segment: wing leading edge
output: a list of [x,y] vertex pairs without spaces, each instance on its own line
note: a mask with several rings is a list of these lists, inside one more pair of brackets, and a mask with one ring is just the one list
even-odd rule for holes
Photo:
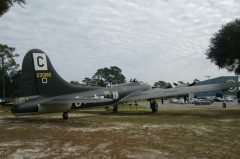
[[181,95],[198,92],[202,92],[214,90],[227,90],[233,87],[236,87],[236,83],[223,83],[219,84],[203,85],[199,86],[183,87],[164,89],[156,88],[151,90],[138,92],[133,94],[131,94],[124,98],[119,101],[119,103],[123,103],[125,102],[137,100],[152,99],[158,99],[164,97],[172,96]]

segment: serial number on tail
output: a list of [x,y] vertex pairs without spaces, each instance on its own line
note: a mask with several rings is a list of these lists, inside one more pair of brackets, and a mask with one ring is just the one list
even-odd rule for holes
[[50,73],[37,73],[36,76],[38,78],[51,78],[52,76],[52,74]]

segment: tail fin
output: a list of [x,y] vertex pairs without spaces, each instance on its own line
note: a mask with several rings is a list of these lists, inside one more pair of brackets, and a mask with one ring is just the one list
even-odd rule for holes
[[42,50],[36,49],[31,49],[25,56],[23,60],[22,69],[22,96],[33,96],[37,95],[46,96],[51,96],[67,94],[91,89],[91,87],[81,87],[75,86],[67,82],[60,77],[53,67],[48,57]]

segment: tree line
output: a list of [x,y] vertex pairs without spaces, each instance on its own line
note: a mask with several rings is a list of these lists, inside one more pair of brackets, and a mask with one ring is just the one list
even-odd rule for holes
[[[14,54],[15,48],[11,47],[5,44],[0,44],[0,56],[1,62],[0,69],[1,73],[0,80],[0,89],[2,90],[0,93],[0,97],[18,97],[20,96],[21,78],[22,72],[15,60],[19,55],[15,53]],[[77,81],[71,81],[70,84],[81,85],[95,86],[104,87],[127,82],[126,81],[126,77],[123,74],[121,69],[119,67],[115,66],[108,67],[106,67],[98,69],[94,75],[91,78],[87,77],[84,78],[81,83]],[[173,87],[171,83],[163,81],[159,81],[154,83],[154,87],[163,88],[171,88]],[[178,84],[174,83],[175,86],[188,85],[189,83],[181,81],[178,81]]]
[[[231,72],[235,72],[236,75],[240,75],[240,19],[238,18],[222,26],[219,31],[213,34],[208,48],[205,53],[206,57],[220,68],[224,68]],[[5,44],[0,44],[0,73],[1,71],[0,80],[0,91],[0,96],[3,97],[7,96],[8,97],[20,96],[20,88],[21,76],[22,72],[19,68],[19,65],[15,62],[14,58],[18,57],[18,54],[14,54],[15,48],[9,46]],[[122,74],[122,70],[116,66],[112,66],[109,68],[105,67],[97,70],[96,72],[91,78],[87,77],[83,79],[82,84],[77,81],[71,81],[72,84],[79,84],[95,86],[100,86],[104,87],[108,85],[112,85],[120,83],[126,82],[126,77]],[[26,4],[26,0],[0,0],[0,18],[4,14],[15,4],[22,6]],[[196,79],[192,82],[194,83],[189,83],[181,81],[172,84],[168,82],[162,81],[158,81],[154,83],[154,87],[163,88],[172,88],[174,84],[174,86],[188,85],[192,85],[200,81]]]

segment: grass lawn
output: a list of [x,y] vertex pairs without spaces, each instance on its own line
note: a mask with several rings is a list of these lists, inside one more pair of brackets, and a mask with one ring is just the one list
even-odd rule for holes
[[0,108],[0,158],[75,158],[170,158],[220,158],[224,159],[229,158],[239,158],[240,154],[240,110],[238,107],[224,110],[219,108],[214,109],[206,107],[192,109],[169,109],[165,108],[154,114],[144,107],[140,107],[136,110],[134,105],[130,111],[130,107],[125,105],[120,107],[120,111],[117,115],[106,112],[103,108],[78,111],[69,114],[69,121],[61,120],[61,114],[49,114],[36,116],[20,117],[15,117],[11,115],[6,107]]

